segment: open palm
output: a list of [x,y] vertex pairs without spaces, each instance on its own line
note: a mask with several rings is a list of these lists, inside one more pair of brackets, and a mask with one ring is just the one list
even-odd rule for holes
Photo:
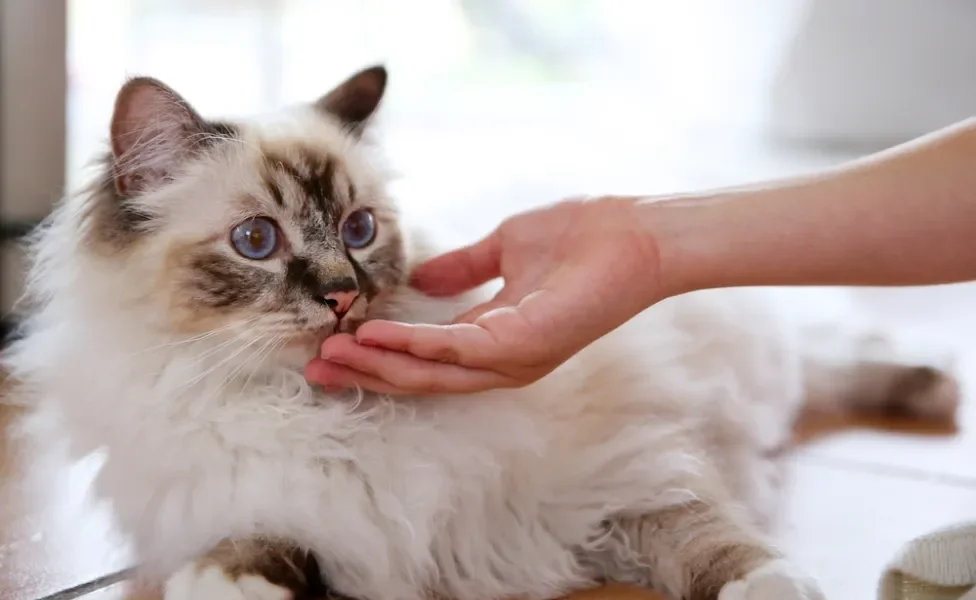
[[322,348],[323,359],[312,360],[306,372],[309,380],[331,387],[360,387],[383,393],[456,393],[525,385],[543,377],[591,342],[619,326],[659,298],[657,246],[636,219],[633,199],[608,198],[594,201],[569,201],[512,217],[479,243],[435,258],[417,269],[412,282],[421,291],[434,296],[452,296],[501,276],[505,287],[490,301],[476,307],[448,325],[411,325],[387,321],[368,321],[353,335],[338,335],[327,339]]

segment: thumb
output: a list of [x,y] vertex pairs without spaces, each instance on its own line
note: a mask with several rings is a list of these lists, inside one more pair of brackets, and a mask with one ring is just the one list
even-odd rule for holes
[[433,296],[448,296],[460,293],[480,285],[500,276],[501,244],[496,230],[484,239],[472,245],[436,257],[418,266],[411,275],[411,284],[420,291]]

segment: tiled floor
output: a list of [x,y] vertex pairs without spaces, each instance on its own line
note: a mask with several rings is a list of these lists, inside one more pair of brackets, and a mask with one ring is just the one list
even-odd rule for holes
[[[822,582],[832,600],[864,600],[872,598],[880,571],[901,543],[918,534],[955,521],[976,518],[976,401],[965,404],[957,428],[928,429],[897,422],[808,423],[800,429],[805,443],[794,455],[790,489],[780,537],[786,549]],[[85,468],[66,474],[30,500],[24,497],[32,471],[30,463],[20,462],[16,444],[6,440],[0,472],[0,592],[2,600],[34,600],[79,585],[125,566],[125,553],[111,535],[104,514],[84,506],[78,493],[85,487]],[[976,299],[976,287],[962,287],[898,292],[869,290],[862,293],[877,315],[903,322],[912,314],[912,322],[933,333],[941,333],[962,350],[965,388],[976,382],[976,351],[967,351],[967,341],[976,337],[976,318],[970,319],[966,310]],[[127,592],[120,584],[81,594],[82,600],[122,600]],[[580,594],[585,600],[646,594],[614,590]],[[58,599],[76,597],[65,593]]]

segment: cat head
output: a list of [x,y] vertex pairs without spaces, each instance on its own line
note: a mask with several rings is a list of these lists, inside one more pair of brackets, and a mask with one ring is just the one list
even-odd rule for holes
[[385,192],[385,179],[372,158],[364,134],[383,97],[388,74],[379,66],[359,72],[316,101],[261,121],[219,122],[204,119],[187,101],[163,83],[146,77],[127,81],[117,95],[110,133],[111,151],[105,162],[106,170],[93,193],[83,195],[75,212],[85,235],[78,249],[103,267],[96,282],[75,284],[102,286],[128,305],[149,302],[157,325],[176,335],[193,335],[244,326],[265,337],[275,335],[284,343],[312,348],[333,332],[354,330],[383,297],[402,283],[405,269],[404,245],[395,209]]

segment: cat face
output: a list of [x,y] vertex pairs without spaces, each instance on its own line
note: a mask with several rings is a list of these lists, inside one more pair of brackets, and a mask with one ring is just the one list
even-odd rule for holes
[[91,198],[90,219],[95,249],[104,257],[130,263],[118,270],[132,280],[133,256],[146,263],[143,294],[149,301],[162,303],[166,327],[180,333],[197,334],[230,328],[247,328],[260,337],[274,337],[284,345],[314,347],[334,331],[352,332],[386,293],[400,285],[404,269],[404,250],[395,210],[385,194],[383,179],[368,155],[362,131],[382,99],[387,75],[381,66],[359,72],[315,103],[261,122],[220,123],[204,120],[176,93],[158,81],[142,78],[131,80],[119,92],[112,121],[111,175]]

